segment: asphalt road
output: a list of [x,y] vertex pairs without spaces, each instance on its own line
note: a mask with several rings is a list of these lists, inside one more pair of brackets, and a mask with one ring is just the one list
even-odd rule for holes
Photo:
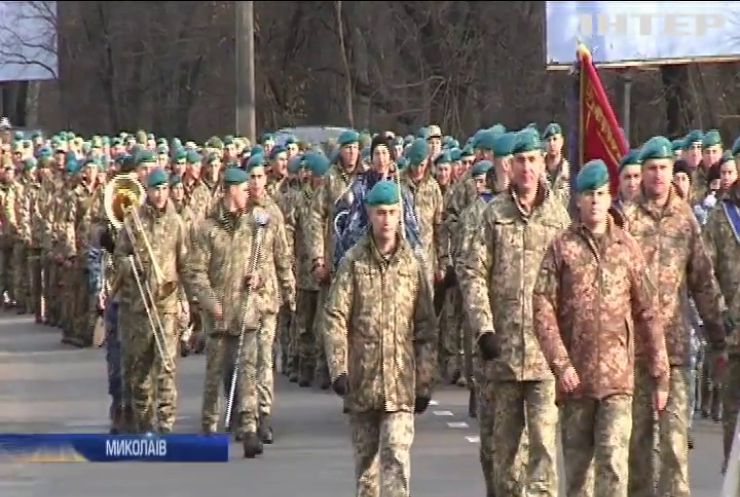
[[[0,494],[4,497],[46,496],[65,497],[150,497],[201,497],[209,495],[237,495],[327,497],[353,495],[353,461],[346,419],[342,413],[340,400],[333,395],[314,389],[301,389],[279,376],[276,389],[276,404],[274,412],[275,444],[266,448],[265,455],[255,460],[242,460],[239,445],[232,445],[232,460],[225,464],[11,464],[0,465]],[[0,433],[65,432],[106,432],[108,403],[104,349],[81,350],[60,345],[60,331],[32,323],[31,318],[0,312]],[[485,497],[484,487],[478,461],[476,422],[466,418],[467,392],[455,387],[445,387],[435,395],[435,403],[426,414],[418,418],[412,457],[412,496],[417,497]],[[692,452],[692,492],[695,497],[718,497],[721,485],[719,471],[721,444],[719,426],[699,420],[696,430],[696,448]],[[179,364],[180,415],[176,431],[185,433],[198,431],[204,359],[199,356],[182,359]]]

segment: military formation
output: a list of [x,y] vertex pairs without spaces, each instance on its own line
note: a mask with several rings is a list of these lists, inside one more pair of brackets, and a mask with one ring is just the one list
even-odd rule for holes
[[726,151],[718,131],[693,131],[678,141],[655,136],[620,160],[618,192],[611,192],[609,167],[601,160],[589,161],[572,178],[560,124],[509,131],[499,124],[480,130],[462,144],[433,124],[408,137],[348,130],[322,144],[265,134],[256,145],[241,137],[214,137],[201,145],[139,132],[85,139],[66,131],[50,137],[1,129],[2,154],[0,282],[5,307],[62,330],[63,343],[80,347],[97,346],[96,329],[105,329],[112,433],[172,433],[177,415],[176,364],[193,352],[206,354],[201,420],[204,434],[228,430],[243,444],[245,458],[258,457],[275,438],[272,416],[275,368],[300,386],[332,390],[342,397],[350,421],[358,497],[408,496],[415,415],[428,409],[435,386],[445,382],[470,390],[470,412],[480,427],[480,460],[487,496],[558,495],[558,437],[563,448],[567,496],[690,496],[688,457],[694,413],[723,423],[725,470],[740,404],[740,190],[737,182],[740,139]]

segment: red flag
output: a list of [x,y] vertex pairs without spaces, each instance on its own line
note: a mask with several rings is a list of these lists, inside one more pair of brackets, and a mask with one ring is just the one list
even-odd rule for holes
[[612,194],[616,195],[618,191],[619,173],[619,163],[621,159],[627,152],[629,148],[611,105],[589,51],[582,44],[578,46],[577,55],[580,68],[579,73],[580,82],[578,111],[579,129],[579,163],[581,167],[591,160],[600,159],[606,163],[610,173],[610,182]]

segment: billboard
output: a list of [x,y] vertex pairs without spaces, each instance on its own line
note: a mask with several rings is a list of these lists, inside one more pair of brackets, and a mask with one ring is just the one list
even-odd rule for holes
[[579,40],[590,49],[595,63],[603,67],[624,67],[707,61],[740,60],[740,2],[729,1],[681,2],[639,1],[627,2],[605,1],[546,1],[546,56],[548,69],[572,65],[575,59],[576,44]]
[[57,1],[0,1],[0,81],[27,81],[56,79],[58,75],[57,34]]

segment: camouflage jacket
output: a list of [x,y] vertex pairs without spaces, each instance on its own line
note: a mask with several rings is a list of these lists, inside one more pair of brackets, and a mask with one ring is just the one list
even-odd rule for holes
[[[709,212],[706,224],[703,230],[703,237],[706,249],[713,266],[715,275],[730,315],[736,322],[740,317],[740,226],[734,226],[732,219],[737,220],[740,213],[740,192],[736,184],[728,193],[720,204]],[[740,330],[735,329],[728,338],[729,352],[734,355],[740,354]]]
[[19,235],[20,240],[29,248],[41,249],[43,241],[43,235],[37,227],[43,222],[41,212],[39,208],[39,199],[41,192],[41,184],[37,182],[27,181],[22,193],[17,199],[17,205],[16,209],[18,217]]
[[546,178],[551,189],[562,202],[566,209],[568,208],[570,200],[570,164],[565,158],[561,158],[560,162],[554,170],[545,172]]
[[184,180],[183,185],[185,189],[186,203],[193,212],[196,219],[204,219],[209,213],[213,204],[212,201],[212,197],[213,193],[207,185],[201,181],[197,181],[193,183],[186,183]]
[[544,257],[533,293],[533,310],[534,328],[545,357],[556,376],[561,377],[570,366],[575,368],[581,380],[581,386],[573,393],[558,392],[558,397],[602,399],[615,394],[632,394],[634,386],[634,349],[633,316],[637,324],[637,329],[649,351],[650,374],[662,388],[667,388],[669,370],[662,325],[660,321],[657,296],[645,272],[645,264],[639,247],[634,238],[611,221],[607,233],[597,239],[581,223],[575,223],[552,242]]
[[489,198],[481,196],[464,210],[461,215],[458,229],[459,233],[457,239],[459,244],[454,248],[453,255],[454,268],[459,280],[462,279],[465,264],[470,254],[471,249],[475,246],[476,235],[482,228],[482,218],[486,208],[494,197]]
[[[252,331],[258,329],[262,316],[267,313],[276,313],[282,300],[292,305],[295,301],[293,277],[285,239],[284,223],[281,212],[272,201],[259,205],[253,205],[246,213],[236,214],[227,212],[221,201],[215,205],[208,217],[195,228],[190,245],[190,253],[185,271],[186,289],[189,295],[195,296],[205,311],[205,329],[216,332],[240,333],[243,326]],[[247,278],[253,257],[262,286],[253,292],[247,292]],[[223,321],[214,320],[213,313],[219,303],[223,312]],[[262,241],[258,253],[253,254],[258,230]],[[257,228],[256,215],[266,218],[267,225]]]
[[443,218],[443,199],[441,191],[437,182],[428,170],[420,180],[414,180],[408,169],[401,172],[401,182],[410,191],[421,240],[421,244],[424,250],[424,259],[428,272],[436,272],[438,267],[446,268],[449,261],[445,258],[440,258],[440,254],[444,254],[444,250],[437,250],[443,244],[445,232],[441,229]]
[[308,255],[308,249],[305,243],[305,238],[304,234],[306,226],[309,221],[311,205],[314,196],[317,190],[306,184],[297,195],[295,203],[291,210],[288,218],[286,218],[286,224],[293,227],[294,243],[294,259],[297,288],[301,290],[311,290],[318,291],[319,287],[318,283],[311,273],[312,265]]
[[[144,303],[134,276],[129,256],[136,254],[133,258],[141,261],[143,272],[139,274],[142,284],[148,284],[155,296],[157,309],[161,313],[176,314],[179,310],[178,293],[187,253],[185,231],[172,203],[168,201],[164,211],[155,210],[148,202],[137,210],[143,233],[134,228],[133,213],[129,213],[124,220],[125,225],[129,226],[136,239],[129,238],[127,229],[120,229],[114,252],[114,266],[124,279],[120,289],[119,300],[122,305],[128,305],[135,311],[144,312]],[[159,282],[154,267],[155,262],[161,271]],[[153,253],[148,253],[145,241],[146,236]]]
[[[718,284],[713,276],[712,262],[703,243],[700,228],[690,206],[672,189],[667,203],[663,208],[659,208],[642,195],[624,207],[623,212],[628,230],[637,241],[645,258],[648,275],[656,288],[660,303],[661,316],[671,365],[685,365],[690,358],[690,324],[686,307],[688,301],[687,296],[692,297],[704,322],[709,341],[715,347],[723,349],[725,345],[725,335],[722,316],[724,306]],[[636,354],[639,359],[644,355],[643,345],[639,339],[636,343]]]
[[544,184],[539,189],[537,201],[530,213],[524,212],[514,191],[498,195],[487,207],[482,217],[481,225],[462,271],[461,285],[468,309],[470,325],[476,334],[492,330],[500,336],[502,352],[500,357],[494,361],[492,371],[500,381],[531,381],[551,379],[552,375],[533,331],[531,305],[531,296],[542,258],[548,245],[570,222],[570,217],[561,203]]
[[388,412],[413,411],[415,396],[430,396],[436,366],[437,328],[431,292],[424,267],[405,240],[400,239],[396,252],[388,259],[380,255],[370,235],[366,235],[348,252],[338,268],[324,310],[325,344],[330,373],[333,380],[343,373],[348,373],[349,393],[345,405],[353,412],[376,411]]

